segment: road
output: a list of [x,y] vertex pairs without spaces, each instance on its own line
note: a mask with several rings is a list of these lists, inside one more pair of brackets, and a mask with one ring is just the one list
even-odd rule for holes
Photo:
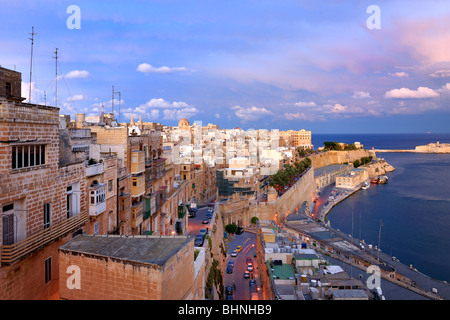
[[208,232],[210,231],[212,226],[211,224],[211,220],[210,219],[208,224],[204,224],[203,225],[202,220],[206,218],[206,214],[208,211],[209,207],[201,207],[203,208],[199,208],[197,212],[195,217],[190,217],[188,218],[188,222],[187,235],[191,235],[195,236],[199,233],[200,229],[204,228],[208,230]]
[[[225,272],[224,281],[224,287],[230,286],[234,288],[233,300],[258,300],[261,298],[259,294],[258,287],[261,288],[261,283],[258,274],[258,267],[256,259],[254,255],[256,252],[256,235],[251,232],[244,231],[242,234],[233,236],[227,244],[227,257],[226,261],[227,265],[230,260],[233,260],[235,265],[231,274]],[[250,274],[250,279],[255,279],[256,285],[250,286],[250,280],[243,277],[247,265],[246,260],[249,256],[252,260],[254,270]],[[242,246],[242,251],[235,257],[231,257],[231,253],[238,245]]]

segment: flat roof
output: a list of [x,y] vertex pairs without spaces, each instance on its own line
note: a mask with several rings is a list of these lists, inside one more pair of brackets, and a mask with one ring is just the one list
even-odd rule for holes
[[279,279],[285,280],[288,279],[295,279],[295,272],[293,267],[291,264],[287,264],[277,265],[274,264],[271,266],[269,261],[266,261],[268,269],[271,274],[271,276],[276,276],[278,280]]
[[346,299],[351,298],[368,298],[368,296],[364,290],[358,289],[331,289],[332,292],[334,297],[337,298],[342,298]]
[[194,240],[193,236],[131,236],[109,235],[79,235],[60,247],[60,250],[92,255],[115,258],[122,260],[162,266],[173,256],[190,242]]

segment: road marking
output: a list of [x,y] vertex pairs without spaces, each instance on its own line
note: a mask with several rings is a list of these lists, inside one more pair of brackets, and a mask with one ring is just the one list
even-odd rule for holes
[[249,238],[248,238],[244,241],[243,245],[245,245],[245,243],[249,240],[251,239]]

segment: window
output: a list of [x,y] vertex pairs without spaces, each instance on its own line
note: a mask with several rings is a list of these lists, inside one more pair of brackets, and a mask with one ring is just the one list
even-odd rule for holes
[[45,164],[46,161],[45,156],[45,145],[20,145],[18,146],[12,146],[12,169],[17,169],[37,166]]
[[67,190],[66,195],[66,206],[67,218],[69,218],[79,213],[80,211],[80,188],[79,183],[74,183],[76,184],[69,185],[66,190]]
[[46,283],[50,282],[52,278],[50,277],[52,276],[51,271],[51,256],[44,261],[45,277],[45,283]]
[[51,208],[50,203],[45,203],[44,206],[44,225],[44,229],[46,229],[50,227],[51,219]]
[[113,180],[109,180],[108,183],[108,192],[112,192],[113,188]]
[[94,234],[98,234],[99,232],[99,222],[95,222],[97,223],[94,223]]
[[12,94],[11,84],[10,82],[6,82],[5,91],[6,96],[11,96]]

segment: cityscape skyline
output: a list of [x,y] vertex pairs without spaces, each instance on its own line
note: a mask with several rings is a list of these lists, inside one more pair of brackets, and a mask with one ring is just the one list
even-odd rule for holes
[[[121,122],[129,122],[132,117],[176,127],[180,118],[217,124],[222,128],[299,130],[303,128],[318,133],[399,133],[448,132],[450,92],[450,53],[448,49],[450,10],[444,1],[435,1],[432,6],[424,6],[422,1],[379,3],[380,29],[369,29],[367,24],[371,14],[367,9],[372,3],[364,1],[354,4],[344,1],[315,4],[306,1],[277,3],[271,2],[186,3],[181,1],[116,3],[79,1],[74,4],[80,8],[80,29],[69,29],[71,2],[23,1],[19,3],[5,1],[0,16],[10,28],[0,31],[3,45],[0,54],[1,66],[22,72],[22,94],[28,98],[30,62],[30,34],[33,26],[35,34],[33,50],[32,103],[54,105],[55,89],[55,67],[54,50],[58,47],[58,105],[61,114],[100,115],[102,103],[106,113],[112,109],[112,85],[121,95]],[[119,103],[117,94],[113,105],[116,114]]]

